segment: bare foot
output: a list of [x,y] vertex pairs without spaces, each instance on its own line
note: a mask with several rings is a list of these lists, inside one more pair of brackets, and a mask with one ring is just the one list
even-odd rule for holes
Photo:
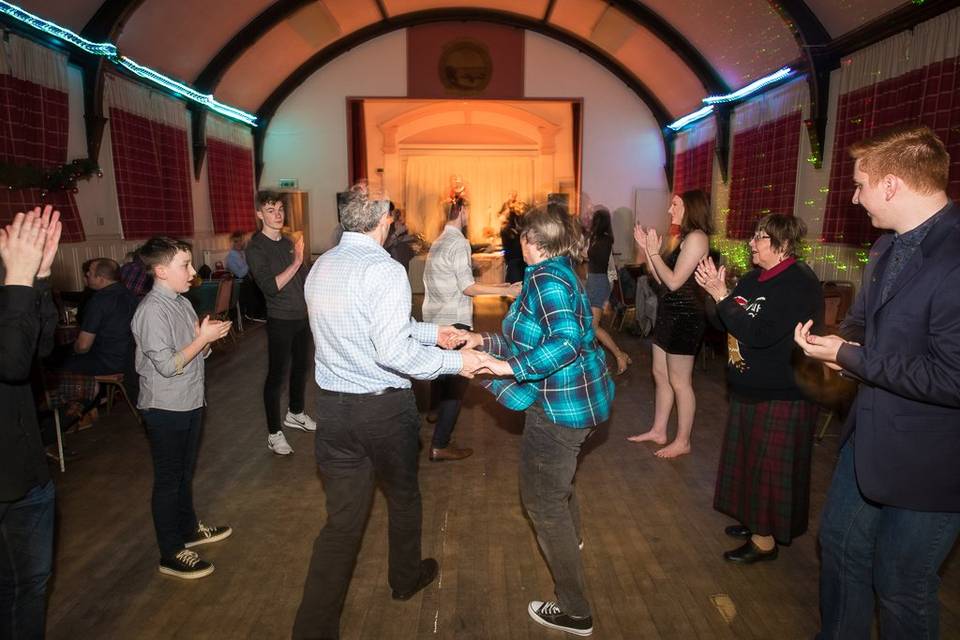
[[655,455],[663,459],[671,459],[690,453],[691,449],[689,442],[687,443],[679,443],[675,440],[673,443],[655,452]]
[[656,431],[652,429],[648,431],[634,436],[627,437],[628,441],[639,443],[649,441],[661,445],[667,444],[667,439],[666,433]]

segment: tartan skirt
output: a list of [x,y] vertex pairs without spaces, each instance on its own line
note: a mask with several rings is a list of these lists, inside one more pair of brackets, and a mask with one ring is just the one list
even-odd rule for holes
[[779,543],[788,544],[795,537],[804,533],[808,528],[811,455],[813,436],[818,411],[816,405],[804,400],[747,402],[731,397],[728,420],[719,464],[714,501],[714,509],[734,518],[757,535],[772,535]]

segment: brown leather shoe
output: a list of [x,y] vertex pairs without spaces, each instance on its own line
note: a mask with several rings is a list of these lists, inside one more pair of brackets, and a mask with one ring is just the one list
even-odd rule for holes
[[473,451],[471,448],[459,448],[451,445],[444,448],[431,448],[429,458],[433,462],[458,460],[466,458],[472,455]]

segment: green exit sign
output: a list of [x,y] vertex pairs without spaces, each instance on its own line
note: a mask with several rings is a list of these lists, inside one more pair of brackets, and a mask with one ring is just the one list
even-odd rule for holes
[[284,189],[294,189],[298,187],[298,179],[289,178],[287,179],[279,179],[279,188]]

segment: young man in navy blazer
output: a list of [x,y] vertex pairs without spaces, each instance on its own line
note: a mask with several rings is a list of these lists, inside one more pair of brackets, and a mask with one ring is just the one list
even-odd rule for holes
[[884,638],[939,638],[938,571],[960,533],[960,309],[960,209],[946,195],[950,159],[941,140],[927,127],[914,126],[890,131],[852,145],[850,153],[855,160],[853,203],[862,205],[876,228],[894,231],[880,237],[873,246],[855,303],[841,326],[842,337],[810,335],[810,323],[796,328],[796,340],[806,354],[860,381],[860,388],[843,433],[838,465],[829,490],[821,524],[822,567],[820,584],[821,638],[869,639],[877,594],[880,636]]

